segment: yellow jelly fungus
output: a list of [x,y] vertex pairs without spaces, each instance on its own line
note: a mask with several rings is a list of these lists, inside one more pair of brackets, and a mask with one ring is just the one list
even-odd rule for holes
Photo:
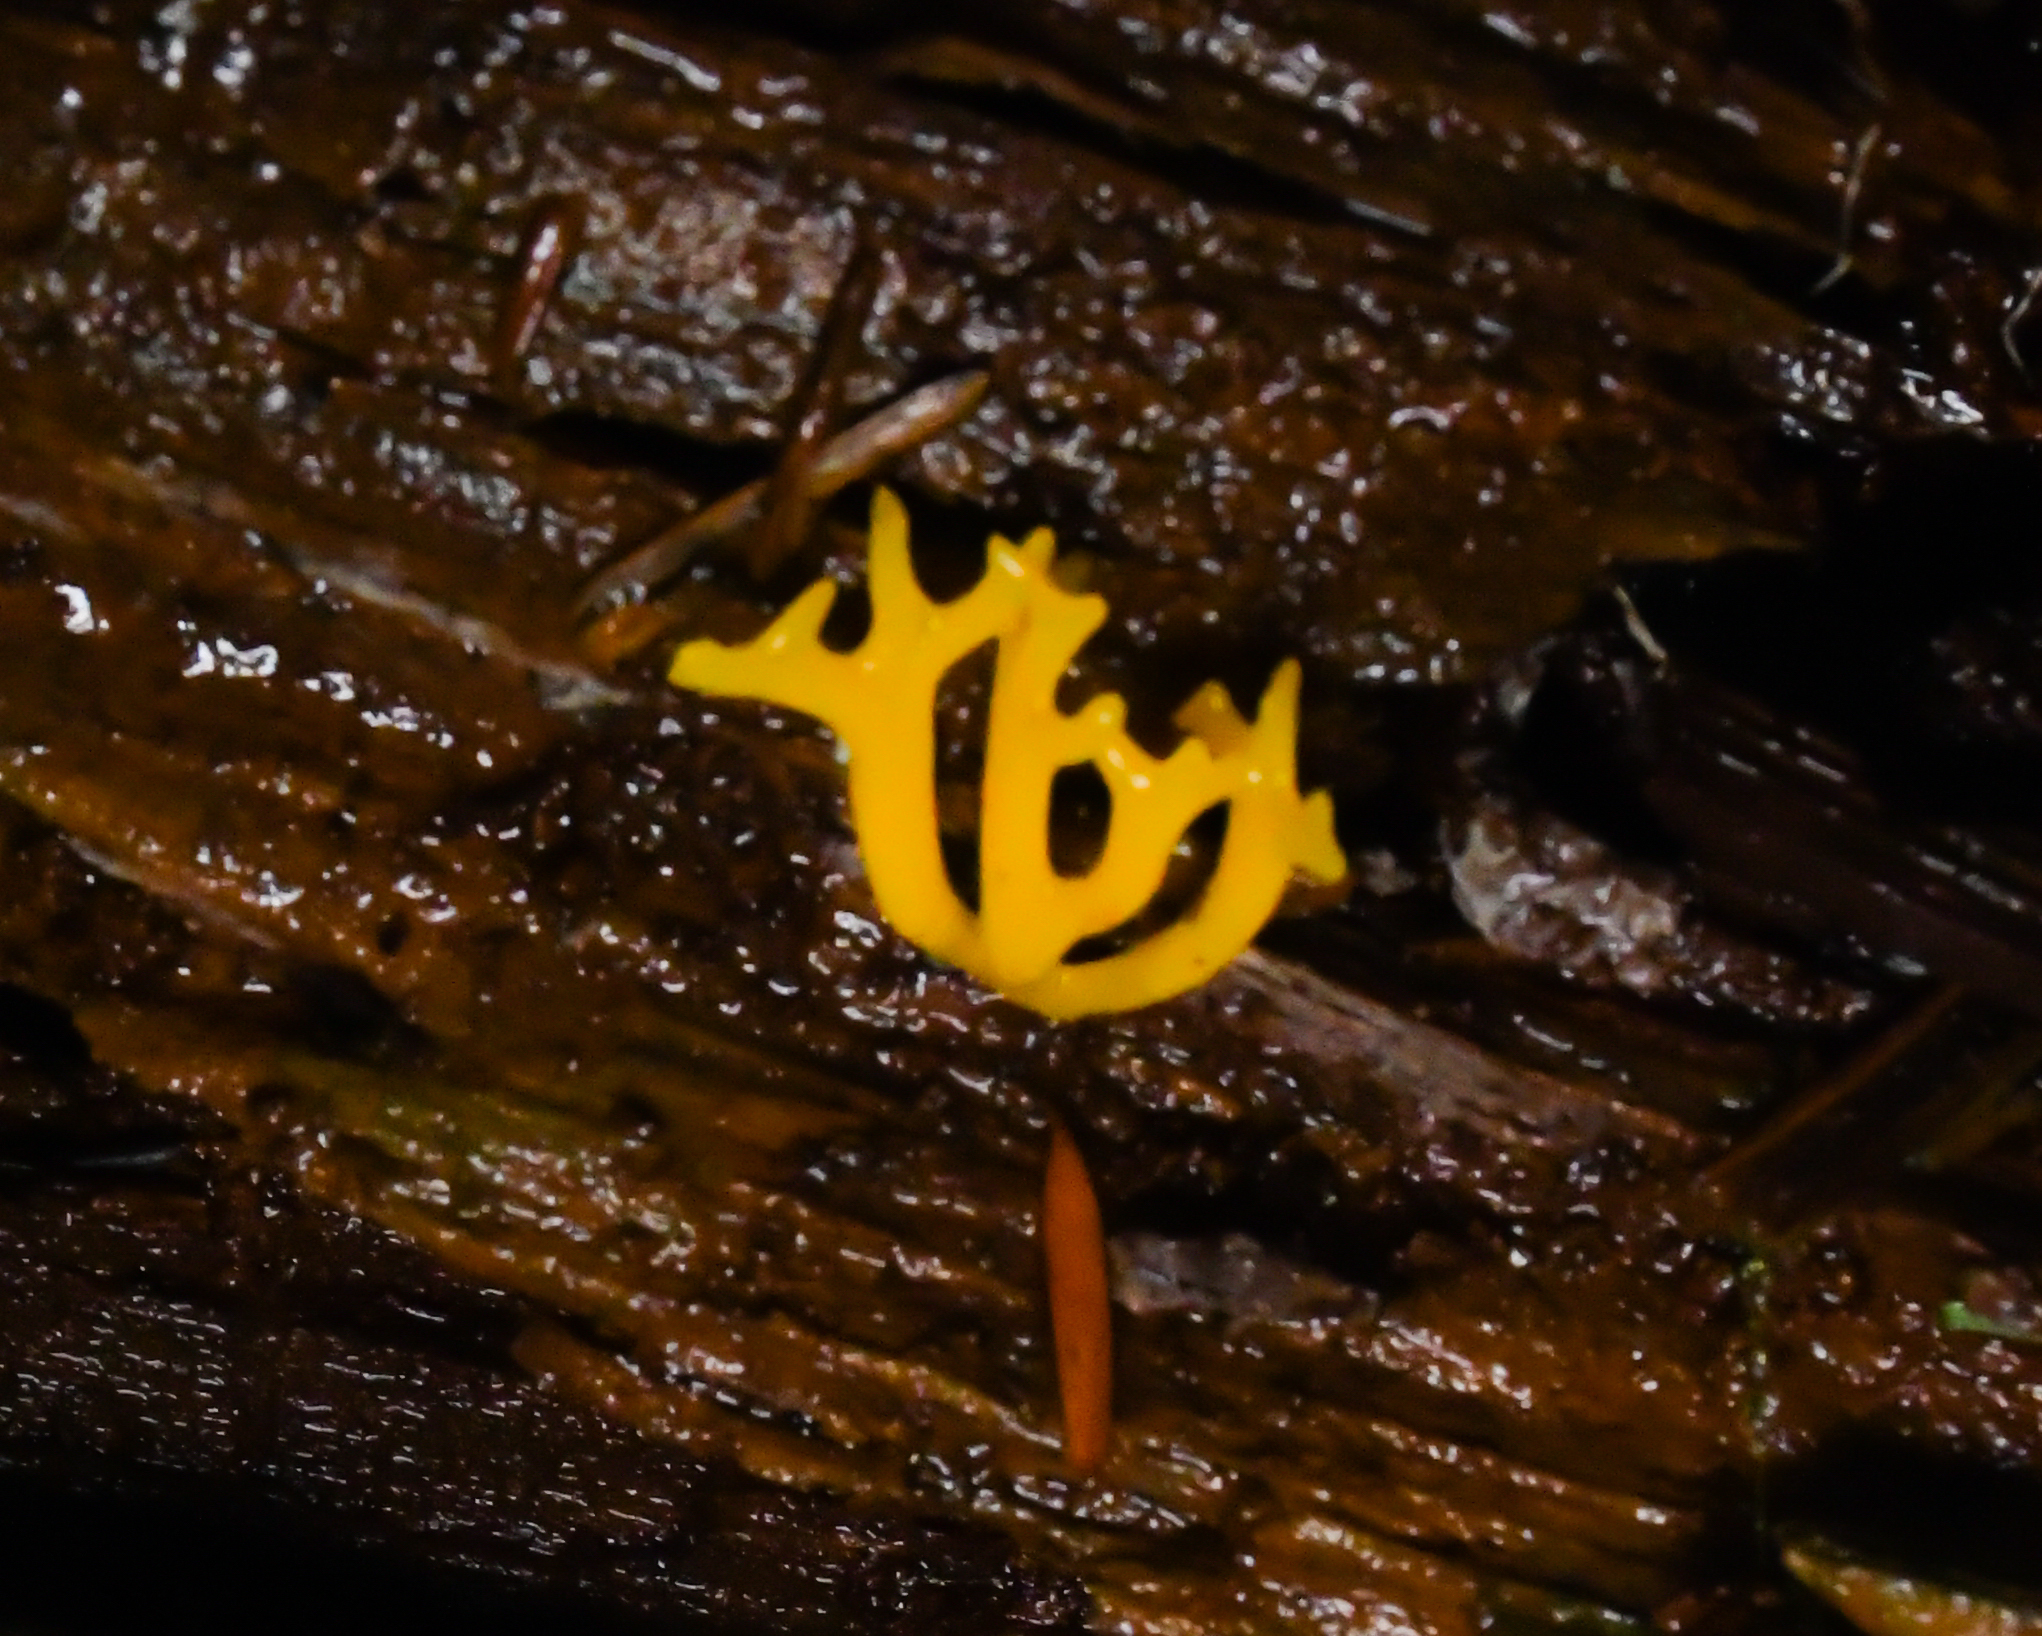
[[[827,579],[810,586],[763,634],[741,647],[700,640],[680,647],[669,674],[676,686],[773,702],[822,719],[848,752],[850,813],[874,897],[884,918],[919,947],[1052,1019],[1136,1008],[1196,987],[1243,950],[1270,916],[1293,872],[1330,883],[1346,872],[1327,792],[1300,797],[1294,772],[1300,673],[1294,660],[1276,670],[1253,722],[1243,720],[1220,683],[1207,683],[1175,715],[1185,739],[1167,758],[1152,757],[1126,734],[1124,700],[1104,693],[1072,715],[1057,707],[1054,693],[1080,647],[1107,617],[1103,598],[1066,592],[1052,581],[1053,535],[1041,528],[1018,546],[995,536],[985,577],[964,597],[936,604],[915,581],[902,504],[884,488],[874,496],[869,553],[870,632],[853,652],[832,652],[820,637],[837,592]],[[958,661],[990,641],[998,644],[985,746],[977,914],[954,891],[943,863],[937,814],[935,700],[942,678]],[[1122,928],[1156,896],[1173,853],[1194,818],[1223,802],[1230,808],[1221,853],[1198,902],[1179,919],[1123,951],[1073,964],[1065,958],[1080,941]],[[1077,879],[1058,874],[1049,858],[1052,782],[1060,768],[1093,765],[1111,793],[1111,822],[1099,860]]]

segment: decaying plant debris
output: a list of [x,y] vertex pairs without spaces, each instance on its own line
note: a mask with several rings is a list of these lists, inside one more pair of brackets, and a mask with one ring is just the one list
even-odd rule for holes
[[[583,6],[127,5],[0,15],[0,825],[10,869],[0,924],[0,1459],[69,1488],[213,1502],[658,1622],[714,1631],[1768,1629],[1905,1606],[2018,1622],[2042,1585],[2040,857],[2041,585],[2009,520],[2035,501],[2042,329],[2031,9],[1837,7],[1108,4],[766,8],[708,18]],[[935,382],[955,399],[888,471],[924,520],[932,587],[964,584],[987,531],[1047,522],[1123,614],[1084,662],[1153,728],[1198,675],[1252,692],[1285,653],[1306,665],[1305,775],[1334,789],[1363,878],[1343,904],[1307,904],[1205,992],[1128,1017],[1051,1027],[928,964],[877,923],[843,824],[829,743],[805,722],[666,690],[658,659],[581,621],[593,576],[749,485],[771,538],[733,531],[664,558],[660,628],[750,632],[806,573],[854,571],[857,511],[805,486],[830,435]],[[1116,1449],[1091,1480],[1063,1467],[1033,1218],[1053,1118],[1085,1149],[1116,1248]],[[969,737],[946,762],[968,817]]]

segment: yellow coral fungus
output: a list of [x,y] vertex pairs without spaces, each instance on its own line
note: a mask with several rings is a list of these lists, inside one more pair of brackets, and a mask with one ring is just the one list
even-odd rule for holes
[[[1045,528],[1018,546],[996,536],[985,576],[966,596],[936,604],[915,582],[903,506],[884,488],[874,496],[869,553],[870,632],[853,652],[832,652],[820,638],[837,590],[828,580],[810,586],[766,632],[742,647],[697,640],[679,648],[669,674],[676,686],[771,701],[822,719],[848,751],[851,817],[878,909],[896,929],[923,949],[1053,1019],[1138,1007],[1197,986],[1244,949],[1270,915],[1294,872],[1328,883],[1345,872],[1326,792],[1300,797],[1294,773],[1300,670],[1288,661],[1275,672],[1252,723],[1242,718],[1219,683],[1207,683],[1175,716],[1186,738],[1167,758],[1154,758],[1126,734],[1124,700],[1104,693],[1072,715],[1056,706],[1055,691],[1077,651],[1107,616],[1103,598],[1064,591],[1050,577],[1055,543]],[[962,658],[991,641],[998,644],[985,748],[978,912],[959,899],[946,874],[938,830],[934,704],[941,678]],[[1222,851],[1198,902],[1181,918],[1131,947],[1095,960],[1067,961],[1075,944],[1126,926],[1160,890],[1171,855],[1195,817],[1223,802],[1230,809]],[[1048,854],[1053,780],[1060,769],[1091,763],[1111,792],[1111,822],[1100,858],[1081,878],[1057,874]]]

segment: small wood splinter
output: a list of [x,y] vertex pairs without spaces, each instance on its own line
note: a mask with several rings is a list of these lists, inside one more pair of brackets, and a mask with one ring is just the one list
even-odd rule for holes
[[1070,1468],[1082,1475],[1094,1471],[1105,1456],[1111,1435],[1112,1354],[1107,1262],[1099,1205],[1082,1156],[1062,1122],[1053,1119],[1043,1201],[1042,1226],[1051,1319],[1064,1423],[1064,1453]]
[[518,254],[518,282],[501,312],[492,355],[493,370],[499,382],[509,382],[530,349],[566,270],[579,251],[586,227],[581,207],[557,198],[542,200],[521,241]]

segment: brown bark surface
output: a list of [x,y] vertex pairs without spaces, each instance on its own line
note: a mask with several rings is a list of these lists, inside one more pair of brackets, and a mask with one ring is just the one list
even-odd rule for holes
[[[674,1628],[740,1631],[1678,1629],[1813,1621],[1777,1540],[1812,1531],[1918,1574],[2034,1582],[2042,1545],[2036,845],[2042,591],[1992,519],[2035,499],[2036,116],[2015,67],[1955,69],[1883,11],[1757,19],[1743,6],[1020,3],[964,16],[911,4],[697,16],[581,6],[8,6],[0,24],[0,856],[0,1459],[67,1487],[208,1502]],[[756,478],[778,527],[820,430],[970,368],[988,377],[976,410],[885,468],[915,511],[932,584],[967,582],[987,531],[1050,523],[1116,612],[1083,664],[1152,726],[1205,674],[1253,690],[1286,653],[1306,665],[1305,776],[1334,789],[1360,878],[1345,901],[1292,916],[1206,990],[1138,1014],[1052,1027],[921,958],[880,923],[857,865],[828,740],[808,722],[666,689],[656,653],[599,664],[575,609],[590,575]],[[1063,1468],[1034,1219],[1052,1117],[1084,1147],[1115,1246],[1116,1444],[1091,1478]],[[687,564],[661,616],[695,634],[749,632],[814,570],[854,571],[858,491],[747,557],[727,542]],[[1981,55],[2037,26],[2012,6],[1958,25]]]

